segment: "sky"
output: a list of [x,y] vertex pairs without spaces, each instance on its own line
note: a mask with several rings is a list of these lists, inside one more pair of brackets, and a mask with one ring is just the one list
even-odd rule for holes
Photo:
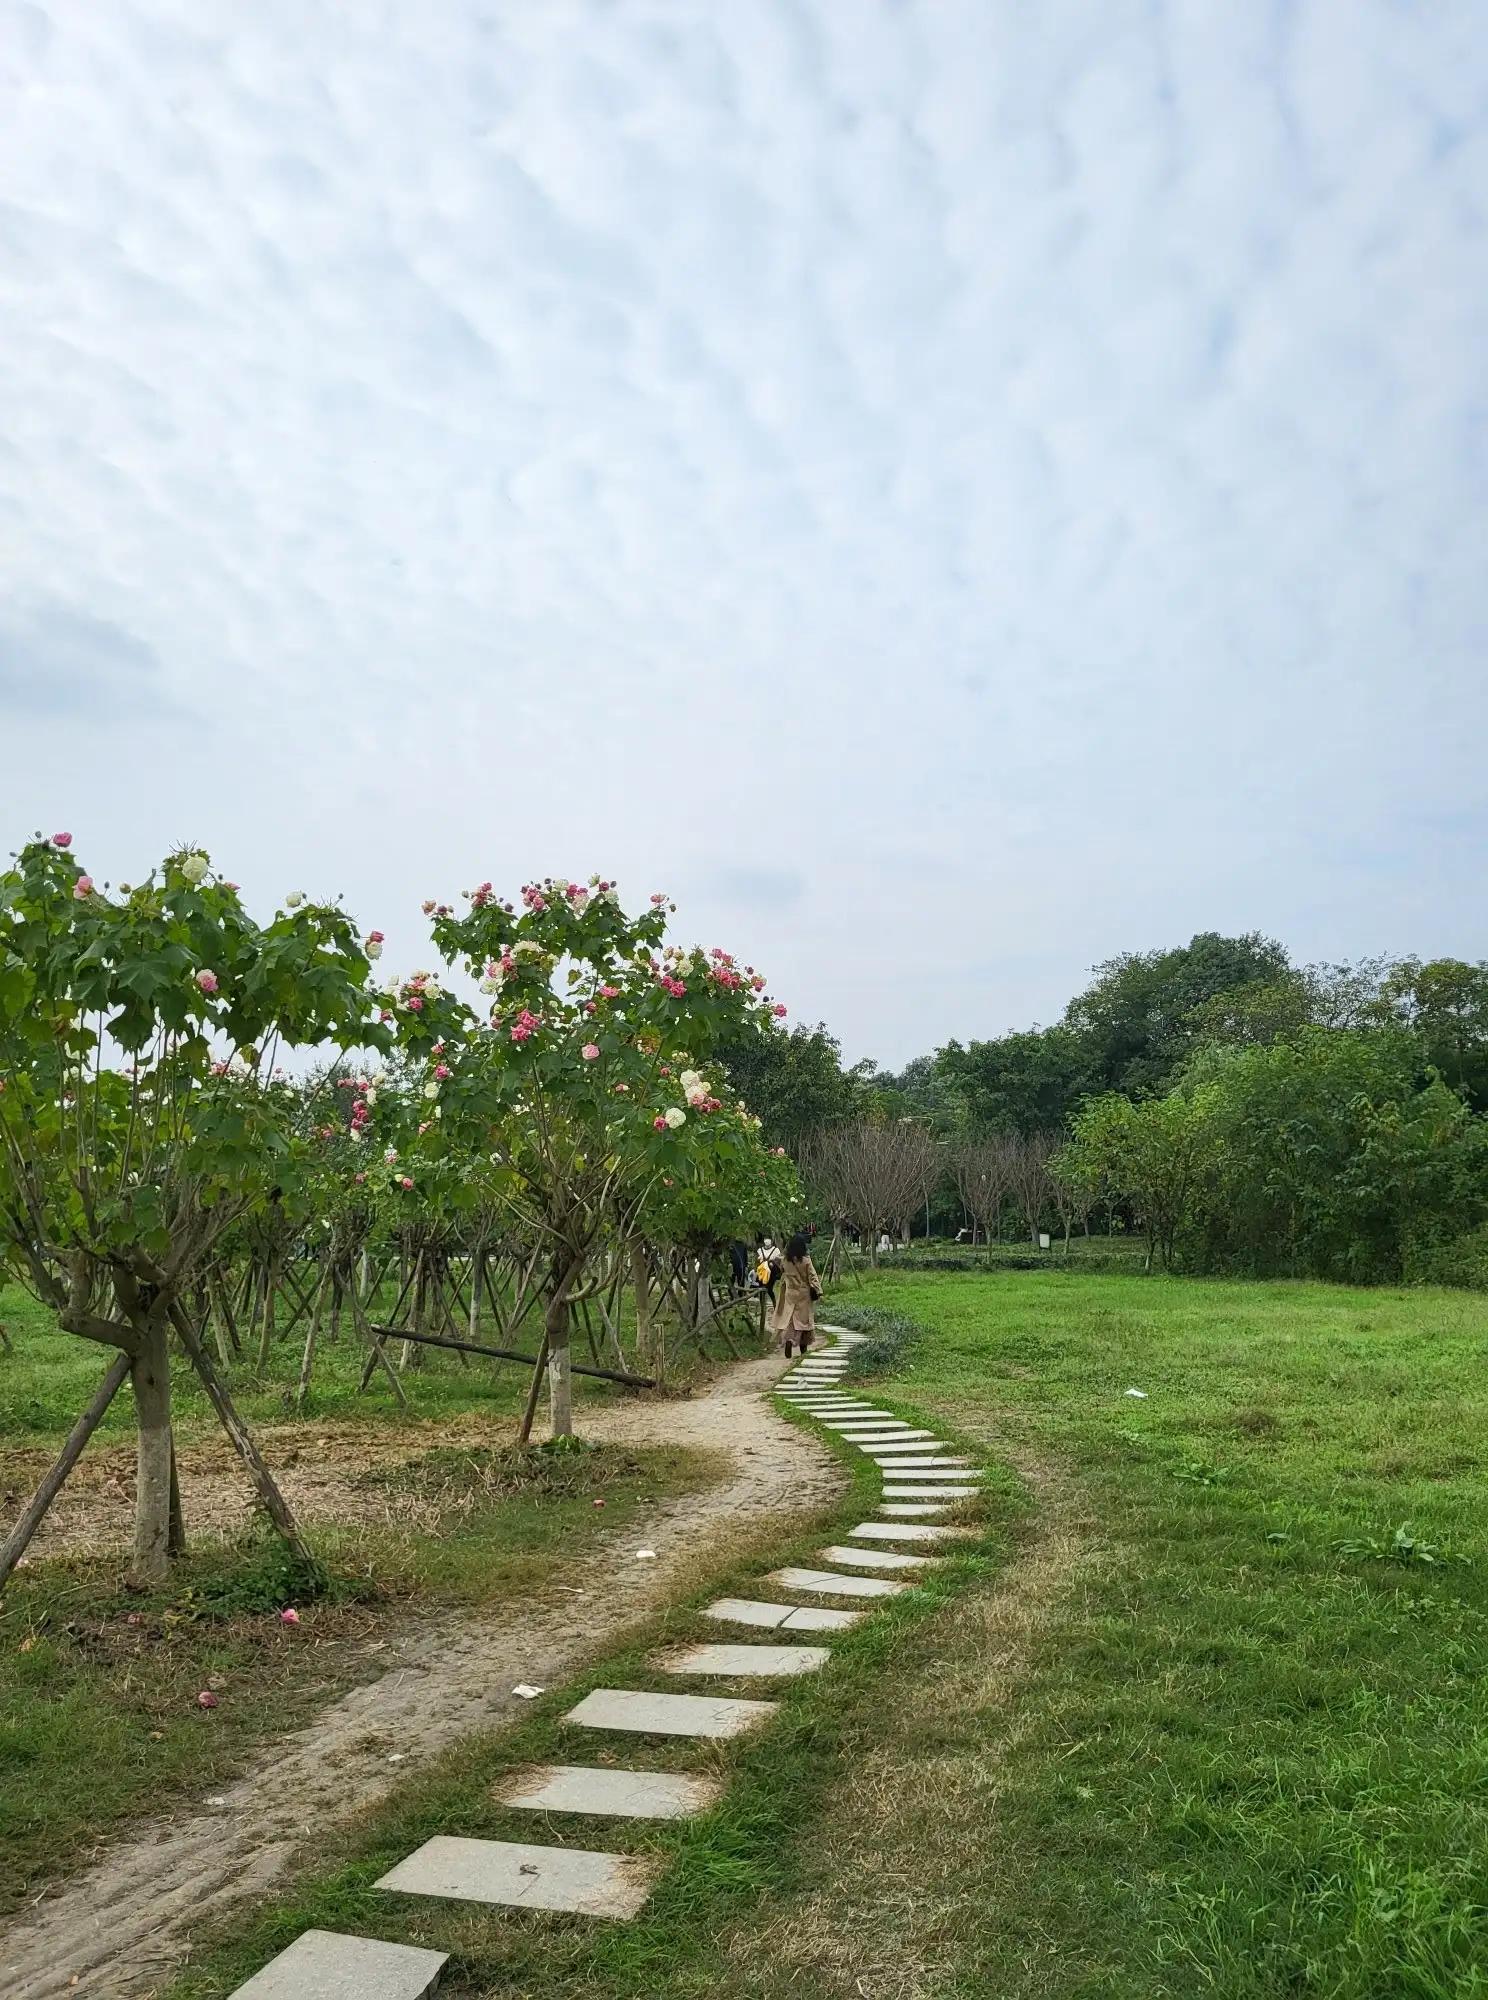
[[674,894],[683,941],[737,949],[803,1018],[891,1066],[942,1043],[1056,1019],[1095,961],[1216,929],[1278,935],[1301,961],[1378,951],[1487,957],[1488,672],[1488,11],[1463,0],[645,0],[0,0],[0,850],[62,827],[99,880],[135,879],[171,845],[202,844],[265,916],[288,889],[343,896],[404,968],[431,961],[419,901],[546,874],[615,876],[628,895]]

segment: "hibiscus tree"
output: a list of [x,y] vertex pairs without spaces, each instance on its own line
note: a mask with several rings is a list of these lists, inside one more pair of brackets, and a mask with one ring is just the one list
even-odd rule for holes
[[[785,1011],[766,996],[763,977],[722,950],[687,950],[665,942],[671,904],[657,894],[638,915],[627,915],[613,883],[594,877],[586,885],[555,878],[526,885],[516,903],[497,900],[488,883],[469,893],[466,913],[430,905],[435,943],[446,962],[464,968],[479,984],[484,1004],[477,1013],[425,973],[395,984],[387,996],[404,1047],[422,1064],[429,1121],[418,1143],[429,1157],[473,1158],[489,1165],[484,1193],[506,1209],[527,1237],[543,1245],[546,1267],[544,1327],[553,1433],[572,1434],[569,1320],[602,1239],[629,1235],[638,1210],[658,1180],[703,1171],[721,1101],[705,1070],[713,1049]],[[716,1142],[725,1153],[737,1143],[737,1130],[719,1119]]]
[[[158,1582],[183,1538],[171,1425],[171,1341],[174,1334],[238,1451],[275,1526],[299,1548],[294,1522],[199,1338],[192,1311],[229,1233],[292,1186],[306,1139],[285,1116],[286,1093],[271,1080],[278,1050],[298,1044],[375,1045],[387,1039],[364,983],[379,938],[364,941],[339,906],[296,903],[260,926],[200,852],[175,852],[142,883],[111,892],[80,868],[62,834],[28,844],[0,879],[0,1258],[71,1334],[114,1350],[115,1358],[52,1476],[54,1492],[116,1388],[130,1379],[138,1424],[134,1579]],[[45,1487],[7,1548],[12,1562],[50,1497]]]

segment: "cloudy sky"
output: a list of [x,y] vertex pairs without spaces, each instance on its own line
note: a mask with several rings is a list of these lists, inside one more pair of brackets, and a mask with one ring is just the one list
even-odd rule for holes
[[129,878],[171,842],[201,842],[265,909],[289,887],[344,894],[401,963],[423,962],[420,898],[541,873],[615,873],[634,894],[671,889],[691,937],[758,959],[794,1010],[884,1060],[1056,1015],[1092,960],[1215,927],[1276,933],[1303,959],[1380,949],[1488,955],[1482,876],[1488,817],[1488,18],[1480,0],[726,0],[0,0],[0,847],[66,825],[96,875]]

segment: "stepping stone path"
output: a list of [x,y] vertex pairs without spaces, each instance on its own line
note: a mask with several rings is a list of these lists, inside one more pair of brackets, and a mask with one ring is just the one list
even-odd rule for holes
[[669,1819],[695,1815],[709,1808],[721,1794],[722,1782],[705,1776],[654,1771],[572,1766],[546,1766],[521,1776],[498,1796],[501,1803],[517,1809],[604,1815],[613,1817]]
[[889,1521],[858,1524],[849,1531],[851,1537],[873,1540],[932,1542],[947,1538],[972,1535],[975,1531],[967,1528],[943,1527]]
[[786,1604],[754,1600],[720,1599],[705,1608],[702,1615],[724,1622],[784,1630],[804,1630],[819,1631],[848,1629],[863,1616],[862,1612],[817,1606],[796,1607]]
[[776,1704],[769,1702],[599,1688],[585,1697],[563,1720],[587,1727],[651,1734],[721,1738],[733,1737],[763,1722],[775,1712]]
[[377,1888],[424,1896],[615,1918],[632,1917],[645,1901],[660,1859],[481,1839],[434,1836],[377,1882]]
[[[664,1675],[767,1679],[817,1673],[830,1662],[830,1645],[784,1642],[784,1634],[844,1632],[872,1613],[875,1602],[903,1593],[950,1552],[936,1545],[977,1534],[972,1527],[925,1524],[980,1496],[980,1472],[928,1432],[837,1389],[861,1333],[824,1328],[837,1336],[834,1348],[812,1350],[777,1386],[778,1395],[867,1455],[886,1482],[878,1518],[849,1529],[849,1542],[820,1550],[821,1568],[783,1567],[766,1577],[772,1596],[716,1599],[699,1613],[714,1624],[774,1631],[781,1643],[699,1641],[655,1657],[650,1666]],[[639,1912],[666,1857],[441,1835],[430,1839],[380,1879],[377,1888],[393,1893],[622,1920]],[[310,1929],[235,1992],[234,2000],[422,2000],[434,1993],[447,1958],[443,1953]],[[710,1810],[722,1793],[721,1780],[695,1774],[609,1766],[551,1765],[512,1775],[494,1796],[512,1811],[577,1814],[623,1821],[687,1818]],[[645,1736],[728,1739],[768,1724],[778,1705],[767,1700],[601,1688],[583,1697],[562,1720],[571,1727]],[[860,1599],[855,1608],[790,1600],[804,1598]]]
[[888,1571],[907,1571],[925,1568],[933,1564],[937,1558],[886,1551],[865,1547],[852,1547],[839,1545],[829,1547],[822,1552],[825,1560],[852,1568]]
[[788,1589],[819,1594],[861,1597],[896,1595],[908,1585],[803,1568],[786,1568],[773,1573],[767,1580]]
[[294,1943],[235,1991],[235,2000],[422,2000],[435,1992],[448,1954],[314,1929],[304,1932]]
[[884,1491],[886,1500],[898,1501],[909,1500],[938,1500],[948,1503],[971,1500],[980,1497],[980,1487],[970,1486],[953,1488],[921,1485],[886,1485]]
[[656,1663],[662,1670],[678,1675],[713,1675],[733,1677],[763,1676],[783,1677],[819,1670],[830,1659],[830,1649],[825,1646],[736,1644],[715,1643],[696,1645],[680,1653],[660,1658]]

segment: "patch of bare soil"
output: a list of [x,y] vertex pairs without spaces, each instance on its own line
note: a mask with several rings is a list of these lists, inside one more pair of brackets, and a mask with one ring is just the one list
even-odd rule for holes
[[[666,1443],[719,1452],[729,1475],[704,1491],[664,1504],[607,1551],[574,1565],[554,1601],[405,1624],[368,1655],[369,1678],[302,1729],[273,1743],[252,1770],[220,1795],[220,1804],[183,1809],[142,1829],[13,1922],[0,1946],[0,1991],[7,2000],[54,2000],[79,1994],[97,2000],[146,2000],[188,1959],[194,1932],[238,1900],[267,1892],[306,1836],[375,1807],[405,1771],[436,1756],[461,1737],[521,1712],[515,1685],[554,1686],[663,1604],[693,1566],[727,1539],[776,1515],[790,1517],[840,1491],[845,1480],[824,1448],[776,1414],[764,1394],[784,1364],[775,1357],[737,1365],[692,1400],[608,1406],[580,1413],[584,1434],[619,1443]],[[268,1453],[305,1516],[368,1504],[366,1491],[350,1482],[380,1449],[386,1463],[417,1455],[435,1442],[488,1441],[511,1434],[509,1425],[473,1432],[442,1422],[436,1436],[391,1435],[380,1426],[347,1454],[345,1431],[326,1431],[337,1457],[289,1465]],[[636,1548],[655,1549],[656,1561],[636,1561]],[[197,1494],[191,1519],[200,1524],[204,1505]],[[192,1496],[197,1478],[188,1472],[182,1487]]]

